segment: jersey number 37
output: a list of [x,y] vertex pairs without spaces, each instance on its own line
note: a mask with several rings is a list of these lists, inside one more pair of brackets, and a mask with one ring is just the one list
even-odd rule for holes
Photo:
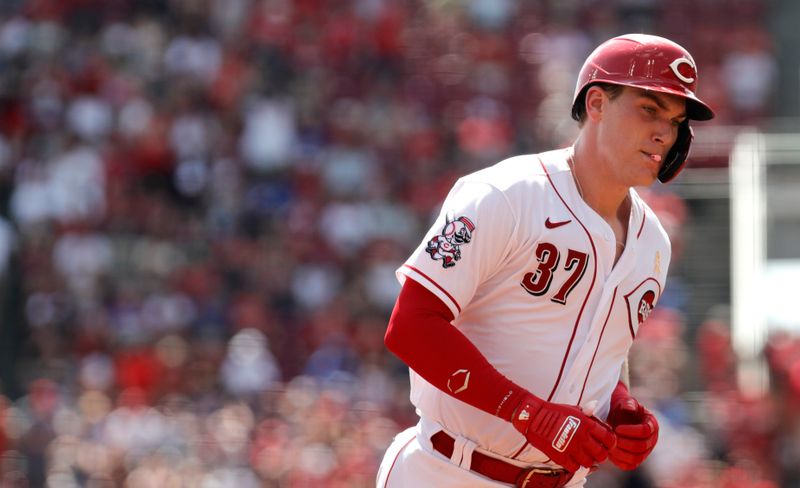
[[[526,273],[521,283],[522,287],[531,295],[540,296],[547,294],[554,279],[554,275],[558,269],[561,256],[559,251],[553,243],[543,242],[537,246],[535,253],[539,264],[535,271]],[[551,301],[565,305],[568,296],[582,278],[586,269],[588,261],[588,254],[569,248],[564,265],[564,270],[570,274],[555,294],[551,297]]]

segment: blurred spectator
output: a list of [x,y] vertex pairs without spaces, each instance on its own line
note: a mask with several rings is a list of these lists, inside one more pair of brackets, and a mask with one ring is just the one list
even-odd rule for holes
[[755,123],[764,118],[774,88],[778,70],[777,63],[771,52],[771,42],[766,32],[758,29],[746,29],[741,31],[734,37],[735,43],[730,51],[726,53],[722,65],[722,72],[729,98],[738,115],[738,122],[743,124]]
[[268,340],[258,329],[246,328],[236,333],[229,341],[227,353],[220,370],[222,383],[226,391],[237,397],[245,398],[263,391],[272,388],[281,377],[279,369],[274,358],[269,350]]

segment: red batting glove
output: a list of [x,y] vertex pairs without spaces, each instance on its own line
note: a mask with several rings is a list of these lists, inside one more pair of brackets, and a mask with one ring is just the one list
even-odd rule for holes
[[657,443],[659,427],[656,417],[629,394],[628,388],[620,380],[612,395],[610,412],[607,419],[617,437],[617,445],[609,452],[609,459],[619,468],[625,470],[633,470],[645,460]]
[[551,458],[552,460],[571,472],[577,471],[581,466],[590,467],[607,459],[610,451],[615,445],[616,439],[610,427],[596,418],[586,416],[578,407],[547,402],[529,393],[521,401],[515,409],[511,420],[514,427],[525,436],[528,442]]

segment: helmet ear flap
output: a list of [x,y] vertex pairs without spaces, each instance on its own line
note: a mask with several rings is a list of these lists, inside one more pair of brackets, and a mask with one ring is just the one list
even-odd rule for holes
[[663,183],[667,183],[676,177],[682,170],[688,157],[693,139],[693,132],[687,119],[682,122],[679,126],[676,140],[667,155],[664,163],[658,173],[658,179]]

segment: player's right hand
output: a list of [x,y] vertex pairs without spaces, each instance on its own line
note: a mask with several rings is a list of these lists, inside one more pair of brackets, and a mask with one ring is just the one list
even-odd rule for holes
[[597,418],[588,416],[575,406],[547,402],[531,394],[521,400],[512,417],[512,425],[524,435],[528,442],[548,456],[555,462],[571,472],[577,471],[581,466],[590,467],[605,461],[616,444],[616,437],[611,428]]

